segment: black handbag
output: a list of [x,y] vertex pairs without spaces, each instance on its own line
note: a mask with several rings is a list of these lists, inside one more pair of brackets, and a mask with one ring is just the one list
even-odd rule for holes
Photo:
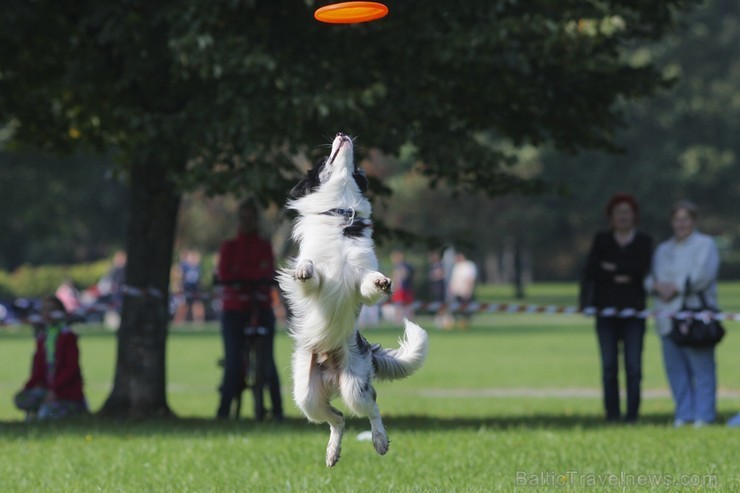
[[[696,292],[701,302],[701,307],[694,309],[689,309],[686,305],[686,299],[690,290],[690,283],[687,278],[681,311],[690,315],[683,319],[674,318],[672,321],[672,329],[669,336],[678,346],[700,347],[705,348],[714,346],[722,340],[725,334],[725,330],[720,321],[713,317],[718,310],[707,305],[703,292]],[[695,312],[696,316],[690,314]]]

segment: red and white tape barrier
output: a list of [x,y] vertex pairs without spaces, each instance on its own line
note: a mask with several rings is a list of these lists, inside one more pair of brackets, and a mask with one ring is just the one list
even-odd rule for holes
[[594,316],[624,318],[670,318],[679,319],[700,318],[714,319],[724,321],[740,321],[740,313],[715,312],[708,310],[699,312],[693,311],[681,311],[677,312],[664,310],[653,310],[649,309],[639,310],[632,308],[619,309],[611,307],[600,309],[589,307],[582,309],[572,306],[540,305],[509,303],[480,303],[476,302],[464,303],[422,302],[411,302],[407,307],[415,312],[441,313],[445,312],[460,313],[495,313],[558,314],[582,314],[586,316]]
[[[558,314],[626,318],[670,318],[682,320],[696,318],[708,320],[713,319],[723,321],[740,321],[740,313],[705,311],[681,311],[677,312],[649,309],[639,310],[632,308],[619,309],[615,308],[607,308],[599,309],[592,307],[581,309],[573,306],[539,305],[511,303],[480,302],[458,303],[416,301],[406,305],[406,309],[415,313],[462,313],[466,314],[483,313],[540,314],[554,315]],[[107,303],[94,303],[77,309],[70,313],[58,311],[51,314],[50,318],[54,320],[83,321],[92,314],[120,309],[120,302],[111,302]],[[218,286],[211,292],[190,293],[178,292],[170,295],[177,304],[190,300],[232,299],[247,301],[253,298],[248,294],[224,294],[223,287]],[[120,291],[126,296],[163,298],[162,292],[154,288],[139,288],[124,284]],[[14,321],[14,323],[43,323],[41,314],[32,314]],[[0,316],[0,325],[6,324],[4,317]],[[257,298],[264,302],[265,296],[258,294]]]

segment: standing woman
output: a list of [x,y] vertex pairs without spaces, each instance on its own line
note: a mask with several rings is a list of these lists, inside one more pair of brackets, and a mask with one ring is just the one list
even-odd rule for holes
[[[595,235],[583,274],[580,301],[582,307],[593,307],[599,310],[607,308],[644,310],[646,296],[644,282],[650,268],[653,241],[650,236],[636,230],[639,209],[636,199],[628,193],[616,193],[608,203],[605,211],[611,228],[607,231],[599,232]],[[626,422],[635,423],[638,417],[641,393],[643,339],[645,331],[645,318],[634,317],[596,316],[596,326],[601,358],[604,403],[607,421],[614,422],[621,420],[620,400],[618,376],[619,372],[619,342],[622,341],[626,377],[627,395]]]
[[[697,207],[689,201],[680,201],[673,207],[671,215],[672,237],[659,245],[653,259],[652,274],[646,283],[647,288],[654,297],[656,309],[671,312],[679,312],[685,297],[688,308],[698,307],[700,303],[698,293],[702,293],[708,306],[716,308],[717,296],[717,280],[720,258],[714,239],[696,230]],[[674,425],[678,427],[691,422],[697,427],[716,421],[716,375],[714,347],[702,348],[679,346],[669,338],[672,327],[672,319],[658,317],[656,321],[656,328],[661,338],[665,370],[668,378],[676,408]],[[685,292],[687,278],[690,283],[690,292]]]

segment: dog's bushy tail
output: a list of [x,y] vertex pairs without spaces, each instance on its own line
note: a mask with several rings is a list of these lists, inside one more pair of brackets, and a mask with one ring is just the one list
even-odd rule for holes
[[377,346],[373,347],[372,353],[376,376],[377,380],[392,380],[401,379],[411,375],[422,366],[426,358],[428,350],[428,337],[426,331],[416,324],[404,318],[405,330],[404,337],[399,340],[400,347],[396,349],[388,349]]

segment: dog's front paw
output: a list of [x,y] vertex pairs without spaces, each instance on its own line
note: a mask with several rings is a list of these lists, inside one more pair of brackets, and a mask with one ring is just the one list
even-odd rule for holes
[[382,297],[390,295],[391,291],[392,283],[390,279],[379,272],[369,272],[365,277],[361,285],[362,302],[367,305],[372,305],[380,301]]
[[294,273],[294,277],[298,280],[304,282],[312,278],[314,274],[314,263],[310,260],[304,260],[297,266]]
[[381,275],[381,276],[373,280],[374,284],[378,290],[384,293],[389,295],[391,293],[392,283],[391,279]]

